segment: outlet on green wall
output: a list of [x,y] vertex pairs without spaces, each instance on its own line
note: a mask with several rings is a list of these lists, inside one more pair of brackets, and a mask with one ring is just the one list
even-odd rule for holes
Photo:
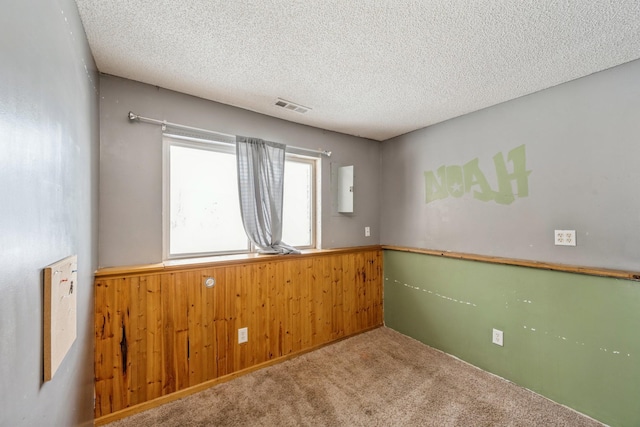
[[[384,261],[384,302],[385,324],[389,327],[509,380],[610,425],[619,426],[640,426],[640,340],[637,333],[640,322],[640,283],[630,281],[445,258],[434,256],[386,250]],[[492,328],[504,331],[504,343],[502,347],[492,344]]]

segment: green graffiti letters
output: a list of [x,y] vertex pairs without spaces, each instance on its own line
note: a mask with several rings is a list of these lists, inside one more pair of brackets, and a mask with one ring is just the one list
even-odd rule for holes
[[426,202],[428,203],[435,200],[442,199],[448,197],[449,192],[446,187],[446,173],[445,166],[441,166],[437,171],[439,181],[431,170],[426,172],[425,171],[426,192]]
[[[482,201],[494,201],[499,204],[508,205],[515,201],[515,195],[519,198],[527,197],[529,192],[528,183],[528,177],[531,172],[526,170],[526,164],[525,145],[521,145],[508,152],[507,159],[512,165],[512,172],[508,170],[503,154],[498,152],[493,158],[497,180],[497,192],[492,189],[480,167],[478,157],[461,166],[454,165],[448,166],[440,166],[435,173],[431,171],[424,172],[426,203],[446,198],[450,196],[457,198],[461,197],[466,193],[471,193],[475,199]],[[512,185],[515,181],[516,189],[515,194]]]

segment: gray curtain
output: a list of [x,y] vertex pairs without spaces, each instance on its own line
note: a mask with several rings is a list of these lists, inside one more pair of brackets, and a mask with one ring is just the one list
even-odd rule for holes
[[253,138],[238,136],[236,140],[236,148],[239,190],[242,220],[246,232],[249,238],[256,246],[260,253],[278,254],[301,253],[297,249],[282,242],[282,224],[285,154],[286,145]]

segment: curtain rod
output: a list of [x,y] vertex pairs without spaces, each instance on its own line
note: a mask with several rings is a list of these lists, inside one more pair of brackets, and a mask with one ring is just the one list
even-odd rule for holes
[[[137,121],[160,125],[162,126],[162,130],[165,131],[167,126],[192,131],[220,136],[227,138],[235,138],[235,135],[231,135],[204,129],[168,122],[165,120],[161,120],[144,117],[136,114],[130,111],[128,117],[130,121]],[[323,150],[316,150],[298,147],[286,146],[297,152],[305,152],[323,155],[323,156],[330,157],[332,153],[331,151]]]

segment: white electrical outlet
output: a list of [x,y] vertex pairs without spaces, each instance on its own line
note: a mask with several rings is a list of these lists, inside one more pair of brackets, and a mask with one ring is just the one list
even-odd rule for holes
[[365,237],[370,237],[370,227],[366,226],[368,227],[365,227]]
[[238,344],[240,344],[248,342],[248,329],[249,328],[246,327],[238,329]]
[[494,344],[501,346],[503,346],[503,331],[495,329],[493,329],[492,342]]
[[576,234],[575,230],[555,230],[555,245],[568,246],[576,246]]

